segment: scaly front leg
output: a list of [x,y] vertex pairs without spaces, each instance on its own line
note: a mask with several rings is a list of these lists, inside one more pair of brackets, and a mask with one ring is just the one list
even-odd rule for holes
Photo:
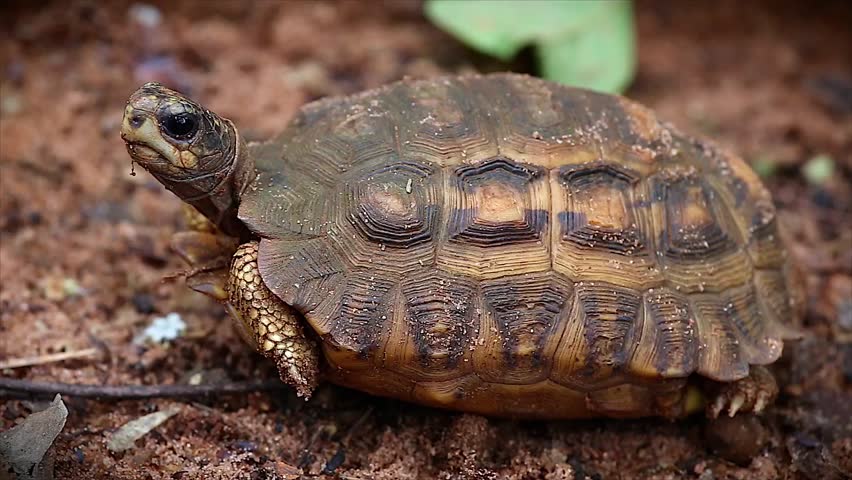
[[238,247],[237,240],[223,234],[193,207],[185,205],[184,212],[185,222],[190,230],[175,234],[172,240],[172,248],[192,267],[187,273],[186,283],[191,288],[207,295],[224,304],[242,338],[264,355],[275,360],[283,381],[294,387],[298,395],[308,398],[317,384],[319,348],[303,334],[304,318],[276,297],[262,282],[257,263],[258,242],[249,242]]
[[262,281],[257,263],[258,249],[258,242],[248,242],[239,247],[233,257],[227,289],[231,313],[254,341],[258,350],[264,355],[275,361],[283,381],[293,386],[299,396],[309,398],[317,383],[319,354],[317,345],[304,335],[304,318],[271,292]]

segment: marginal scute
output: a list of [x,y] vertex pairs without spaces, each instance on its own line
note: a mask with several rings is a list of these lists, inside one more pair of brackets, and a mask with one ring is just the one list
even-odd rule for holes
[[572,289],[570,281],[552,273],[544,273],[515,276],[482,283],[482,306],[484,318],[480,326],[479,347],[474,357],[476,373],[482,379],[490,382],[511,384],[515,383],[526,384],[546,379],[549,374],[552,360],[569,312]]
[[587,389],[618,380],[627,362],[629,351],[637,334],[636,328],[640,319],[641,296],[633,290],[602,282],[581,282],[576,284],[570,312],[566,320],[567,324],[554,357],[554,366],[551,378],[558,383]]
[[754,285],[756,296],[760,303],[760,308],[770,332],[784,339],[793,339],[800,338],[801,334],[792,325],[792,320],[799,316],[795,309],[795,292],[792,292],[784,273],[779,270],[770,270],[756,269],[754,275]]
[[400,307],[393,301],[397,280],[386,275],[379,275],[375,272],[356,272],[346,275],[342,293],[334,310],[336,316],[329,319],[330,327],[326,339],[333,350],[330,356],[336,361],[347,365],[360,364],[365,368],[376,361],[376,353],[383,344],[389,322],[395,316],[395,310]]
[[698,348],[698,359],[697,372],[709,378],[719,381],[733,381],[743,378],[748,374],[749,368],[748,360],[742,350],[738,336],[734,326],[730,322],[726,307],[718,296],[714,294],[700,294],[691,296],[691,310],[695,316],[696,324]]
[[719,295],[724,313],[727,317],[726,321],[734,327],[742,352],[749,363],[755,365],[764,365],[774,362],[780,356],[783,344],[780,333],[771,331],[767,316],[770,312],[763,312],[754,288],[750,282],[741,287],[730,289]]
[[689,375],[695,370],[698,345],[695,319],[686,296],[667,288],[649,289],[643,296],[643,308],[641,332],[635,342],[636,347],[631,356],[630,368],[633,373],[641,377],[683,378]]
[[677,383],[669,385],[665,385],[663,380],[657,380],[656,388],[650,389],[643,386],[627,383],[619,384],[589,392],[586,396],[587,407],[591,410],[612,417],[631,417],[661,414],[668,417],[666,409],[659,409],[661,403],[667,404],[678,403],[683,395],[683,385]]
[[453,378],[469,372],[472,367],[468,357],[479,331],[477,308],[477,290],[474,282],[431,269],[422,274],[404,279],[400,286],[398,297],[392,302],[399,307],[398,313],[387,322],[392,322],[382,355],[386,368],[418,378],[433,380]]
[[750,225],[750,238],[747,247],[747,251],[756,269],[777,269],[783,266],[786,259],[786,254],[780,233],[778,229],[778,222],[773,209],[762,209],[757,212]]
[[429,405],[433,405],[441,407],[447,407],[464,399],[466,395],[470,395],[475,389],[482,388],[482,381],[474,375],[467,375],[462,377],[439,381],[432,381],[428,380],[416,383],[411,396],[419,402]]
[[267,287],[278,297],[304,314],[313,310],[341,287],[345,269],[345,265],[322,238],[314,238],[309,240],[266,239],[260,242],[258,262],[261,275]]

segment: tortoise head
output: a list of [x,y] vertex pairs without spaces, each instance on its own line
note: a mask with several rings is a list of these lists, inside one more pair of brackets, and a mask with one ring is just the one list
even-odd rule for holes
[[233,123],[204,108],[196,102],[181,94],[156,83],[146,83],[130,96],[125,109],[121,130],[121,136],[133,161],[147,170],[167,188],[186,202],[194,206],[227,234],[239,236],[245,229],[236,218],[239,196],[254,174],[254,166],[246,147]]

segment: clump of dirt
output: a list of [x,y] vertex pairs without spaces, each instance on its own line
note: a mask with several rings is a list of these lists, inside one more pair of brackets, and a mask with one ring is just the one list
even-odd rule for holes
[[[179,413],[122,453],[109,453],[106,438],[127,421],[176,404],[171,400],[100,402],[67,397],[68,421],[55,446],[57,478],[292,478],[300,472],[331,471],[342,478],[535,478],[558,479],[609,478],[840,478],[852,468],[848,404],[852,405],[852,108],[851,10],[841,1],[813,4],[722,1],[695,6],[669,1],[637,3],[639,74],[628,94],[685,130],[706,136],[739,153],[763,173],[793,240],[792,253],[803,267],[810,296],[805,339],[786,348],[782,398],[762,421],[769,445],[743,466],[730,463],[706,448],[700,418],[671,423],[662,420],[557,422],[512,422],[437,411],[326,386],[307,404],[290,393],[234,395],[180,403]],[[111,2],[8,2],[0,9],[0,170],[0,361],[96,348],[96,356],[2,371],[2,376],[86,384],[182,383],[194,372],[225,372],[230,380],[275,378],[275,371],[239,340],[219,306],[165,277],[184,268],[168,250],[169,235],[181,228],[179,202],[143,171],[131,177],[129,159],[117,133],[126,98],[142,81],[157,80],[182,90],[235,121],[250,138],[263,138],[281,128],[301,104],[323,96],[351,93],[398,79],[505,67],[479,57],[425,21],[418,2],[310,2],[214,2],[193,0],[150,4]],[[177,311],[188,329],[169,346],[140,345],[132,340],[153,319]],[[12,399],[0,405],[0,430],[8,429],[38,405]],[[834,173],[818,182],[806,181],[802,167],[819,154],[833,160]]]

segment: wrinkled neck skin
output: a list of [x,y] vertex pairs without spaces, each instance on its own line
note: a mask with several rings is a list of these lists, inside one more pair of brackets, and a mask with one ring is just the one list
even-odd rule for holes
[[195,208],[213,223],[222,233],[244,241],[252,236],[247,228],[237,217],[241,195],[256,176],[254,159],[250,155],[246,144],[233,124],[225,119],[233,134],[233,141],[223,153],[223,158],[233,158],[233,161],[225,163],[218,171],[182,181],[162,177],[152,172],[157,179],[176,195]]

